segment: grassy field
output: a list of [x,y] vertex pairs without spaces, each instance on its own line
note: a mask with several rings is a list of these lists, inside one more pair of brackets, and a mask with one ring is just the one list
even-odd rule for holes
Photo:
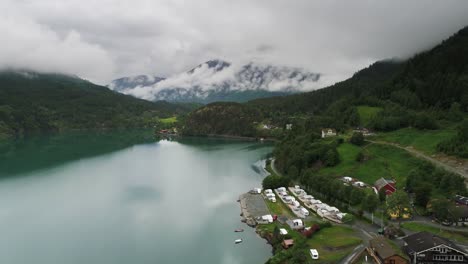
[[363,106],[358,106],[357,108],[359,116],[360,116],[361,124],[364,126],[368,126],[371,120],[378,112],[382,110],[383,109],[379,107]]
[[468,243],[468,234],[466,233],[450,231],[440,229],[432,226],[426,225],[422,223],[408,222],[404,223],[402,223],[402,227],[409,230],[417,232],[424,231],[425,231],[453,240],[457,241],[461,243]]
[[456,129],[430,130],[420,130],[413,128],[405,128],[396,131],[384,133],[380,133],[372,139],[397,143],[404,146],[411,146],[428,154],[433,154],[437,152],[436,149],[437,144],[444,140],[451,138],[456,135]]
[[164,124],[172,124],[177,122],[177,117],[174,116],[174,117],[160,119],[160,122]]
[[[366,183],[373,185],[376,180],[382,177],[395,179],[397,182],[397,186],[404,187],[406,178],[409,173],[415,166],[418,160],[403,150],[394,147],[374,144],[370,144],[361,148],[349,143],[344,143],[337,148],[340,155],[341,161],[337,166],[324,168],[319,171],[320,174],[334,176],[348,176],[356,178]],[[362,162],[356,161],[356,157],[360,151],[362,151],[369,156],[369,160]]]
[[[348,227],[338,226],[334,226],[319,231],[310,238],[307,242],[309,247],[317,249],[319,253],[320,259],[317,263],[323,262],[328,263],[337,263],[346,256],[353,250],[355,246],[359,245],[363,241],[357,237],[354,230]],[[305,252],[308,254],[310,252]]]
[[274,203],[272,202],[267,199],[265,199],[266,204],[269,209],[271,214],[280,216],[281,215],[286,216],[289,218],[293,218],[295,217],[289,208],[281,201],[279,197],[278,198],[276,203]]

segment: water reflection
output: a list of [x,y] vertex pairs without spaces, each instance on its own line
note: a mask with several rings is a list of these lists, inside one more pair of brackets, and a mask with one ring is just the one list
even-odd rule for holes
[[0,178],[47,168],[62,164],[66,162],[92,157],[120,150],[138,144],[148,143],[156,141],[152,131],[129,131],[123,130],[121,131],[115,131],[111,133],[103,131],[88,132],[77,132],[53,135],[44,135],[15,140],[0,141]]
[[[193,263],[263,263],[270,254],[271,248],[250,229],[241,225],[239,218],[239,206],[236,201],[239,194],[259,185],[263,177],[251,168],[261,166],[257,161],[271,151],[271,147],[265,145],[259,148],[250,147],[257,143],[228,142],[197,139],[190,139],[190,144],[166,141],[133,146],[119,151],[67,163],[20,175],[29,177],[6,177],[0,184],[0,263],[18,264],[27,263],[65,263],[69,264],[96,263],[185,263],[189,260]],[[243,226],[247,231],[238,235],[232,230]],[[233,241],[241,235],[245,242],[234,246]],[[41,152],[46,146],[36,150]],[[68,149],[60,145],[59,149]],[[30,153],[32,157],[39,153]]]

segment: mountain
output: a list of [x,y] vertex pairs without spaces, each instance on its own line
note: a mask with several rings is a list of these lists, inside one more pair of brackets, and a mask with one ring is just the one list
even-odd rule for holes
[[[245,110],[236,109],[237,112],[250,113],[251,109],[255,109],[252,126],[257,122],[267,122],[283,126],[287,122],[297,122],[309,129],[317,130],[321,127],[332,127],[343,130],[360,124],[357,106],[364,105],[382,109],[373,119],[369,125],[375,130],[388,131],[410,126],[427,129],[432,129],[437,126],[437,122],[455,121],[459,122],[468,111],[468,26],[432,49],[420,53],[405,61],[397,60],[391,60],[379,61],[356,73],[350,78],[346,80],[325,88],[310,92],[288,96],[258,99],[250,101],[242,105]],[[228,124],[210,124],[210,120],[224,120],[230,122],[228,118],[212,117],[204,122],[202,130],[190,119],[199,120],[205,112],[227,116],[219,105],[208,105],[203,108],[198,109],[189,115],[186,128],[187,134],[198,131],[210,131],[220,127],[232,127]],[[210,112],[210,107],[216,107],[216,112]],[[249,127],[245,131],[252,131]]]
[[0,138],[10,136],[19,136],[32,133],[73,129],[120,128],[129,128],[154,126],[157,117],[168,117],[178,113],[184,113],[190,110],[183,106],[171,104],[166,102],[150,102],[115,92],[105,87],[96,85],[90,82],[77,77],[60,74],[46,74],[29,71],[23,71],[5,70],[0,73]]
[[308,72],[298,68],[260,64],[252,62],[244,65],[235,65],[225,61],[217,60],[210,60],[186,72],[165,78],[142,76],[122,78],[113,81],[107,86],[114,90],[140,98],[152,101],[164,100],[172,102],[191,102],[208,103],[218,101],[224,101],[245,102],[253,99],[276,96],[281,96],[295,93],[305,90],[311,90],[317,88],[320,74]]
[[160,81],[161,81],[165,79],[157,76],[143,75],[139,75],[137,76],[129,77],[125,77],[113,80],[108,86],[110,89],[118,92],[122,92],[126,90],[127,89],[132,89],[139,86],[150,86],[155,84]]

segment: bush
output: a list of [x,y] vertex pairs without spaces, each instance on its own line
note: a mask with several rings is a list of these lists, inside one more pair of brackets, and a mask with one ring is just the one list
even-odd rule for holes
[[290,181],[288,178],[280,176],[272,175],[268,175],[270,176],[265,177],[262,182],[262,185],[264,189],[276,189],[276,188],[289,186]]
[[362,146],[364,143],[364,137],[362,133],[358,132],[357,133],[353,133],[352,137],[350,139],[350,143],[351,143],[358,146]]

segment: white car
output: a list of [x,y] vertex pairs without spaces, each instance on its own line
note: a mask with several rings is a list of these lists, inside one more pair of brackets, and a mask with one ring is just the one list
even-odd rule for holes
[[312,258],[312,259],[317,260],[315,259],[319,259],[319,255],[317,250],[315,249],[310,249],[310,254]]

